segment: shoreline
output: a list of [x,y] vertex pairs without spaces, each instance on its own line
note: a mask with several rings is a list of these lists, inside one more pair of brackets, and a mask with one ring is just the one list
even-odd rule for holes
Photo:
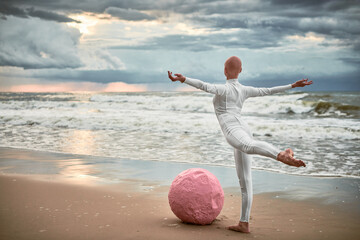
[[[223,189],[229,189],[233,192],[240,194],[240,190],[235,167],[204,165],[196,163],[188,163],[136,160],[131,160],[114,158],[64,153],[57,153],[44,151],[5,147],[0,147],[0,174],[19,174],[30,175],[35,178],[48,180],[52,180],[56,179],[61,182],[68,182],[76,184],[95,185],[111,185],[124,182],[139,182],[137,189],[143,189],[161,186],[170,186],[174,178],[181,172],[189,168],[203,168],[208,170],[214,174],[218,179]],[[360,207],[352,207],[360,202],[360,178],[342,177],[316,177],[288,174],[262,170],[252,169],[254,194],[265,193],[277,193],[278,198],[284,198],[292,200],[300,200],[313,199],[325,204],[333,204],[341,206],[344,210],[355,211],[360,215]],[[147,181],[147,186],[141,186],[141,181]]]
[[[268,172],[276,174],[282,174],[292,176],[306,177],[313,178],[341,178],[356,179],[360,179],[360,176],[350,175],[323,174],[303,174],[291,173],[283,171],[279,171],[274,169],[270,169],[257,167],[252,167],[252,171],[261,171]],[[10,150],[14,150],[34,152],[51,154],[58,155],[56,154],[64,155],[68,155],[88,157],[94,158],[115,159],[120,159],[116,157],[115,157],[81,154],[66,153],[54,151],[42,150],[32,149],[26,148],[10,147],[6,147],[0,146],[0,152]],[[180,164],[191,165],[201,167],[207,166],[212,167],[228,168],[235,169],[235,165],[231,166],[231,165],[216,164],[204,163],[196,163],[177,161],[171,161],[167,162],[158,160],[124,159],[119,160],[122,161],[136,161],[157,162],[173,164]]]

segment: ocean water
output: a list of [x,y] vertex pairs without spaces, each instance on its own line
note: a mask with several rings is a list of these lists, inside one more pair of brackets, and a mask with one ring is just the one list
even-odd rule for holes
[[[0,146],[65,153],[80,154],[136,160],[155,161],[170,161],[229,166],[234,167],[233,151],[223,136],[215,115],[212,104],[212,95],[202,92],[146,92],[142,93],[0,93]],[[325,176],[343,176],[360,178],[360,93],[290,92],[248,99],[244,105],[242,116],[248,123],[254,133],[256,139],[266,141],[282,149],[292,148],[297,158],[304,160],[307,164],[307,168],[293,168],[268,158],[253,155],[253,168],[298,175]]]

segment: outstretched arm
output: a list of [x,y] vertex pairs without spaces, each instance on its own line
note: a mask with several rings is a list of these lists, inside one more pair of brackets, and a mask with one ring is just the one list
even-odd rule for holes
[[193,79],[191,78],[185,77],[181,74],[175,74],[175,77],[172,76],[172,72],[168,71],[168,76],[173,82],[175,81],[179,81],[183,83],[185,82],[186,83],[191,86],[204,91],[207,92],[214,94],[221,95],[225,94],[226,90],[225,86],[224,85],[214,84],[207,83],[197,79]]
[[308,79],[302,79],[292,84],[284,85],[285,86],[280,86],[269,88],[258,88],[247,86],[246,89],[246,96],[249,97],[254,97],[268,95],[277,93],[282,92],[288,90],[292,88],[299,87],[303,87],[307,85],[311,85],[313,83],[312,81],[308,81]]

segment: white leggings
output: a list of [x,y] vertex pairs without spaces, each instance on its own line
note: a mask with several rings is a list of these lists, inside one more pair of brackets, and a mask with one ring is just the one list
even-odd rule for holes
[[226,121],[222,121],[221,124],[225,137],[227,141],[234,149],[234,153],[236,169],[239,180],[241,190],[242,198],[242,204],[240,221],[245,222],[249,222],[253,196],[252,180],[251,169],[251,164],[252,156],[248,154],[257,154],[275,159],[280,151],[275,147],[265,142],[261,141],[254,140],[252,136],[250,129],[246,123],[240,119],[236,118],[227,118]]

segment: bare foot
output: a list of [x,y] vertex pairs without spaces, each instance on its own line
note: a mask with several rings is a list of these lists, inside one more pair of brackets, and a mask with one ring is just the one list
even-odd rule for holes
[[303,161],[295,159],[293,156],[293,151],[290,149],[286,149],[288,150],[283,151],[278,154],[277,159],[285,164],[292,166],[298,167],[302,167],[300,166],[306,167],[306,165]]
[[289,148],[284,151],[288,153],[293,157],[294,157],[294,151],[293,153],[292,149]]
[[250,233],[249,223],[247,222],[239,222],[238,225],[229,226],[227,229],[229,230],[245,233]]

